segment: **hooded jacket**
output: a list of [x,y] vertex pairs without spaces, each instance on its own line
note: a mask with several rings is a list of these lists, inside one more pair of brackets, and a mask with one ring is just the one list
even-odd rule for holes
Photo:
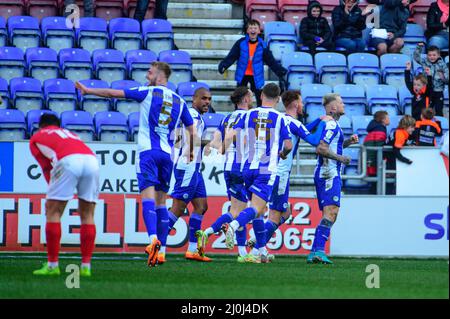
[[[409,7],[404,7],[401,0],[384,0],[383,6],[381,10],[380,23],[381,28],[393,33],[395,38],[399,38],[403,37],[406,32],[406,28],[408,19],[410,15]],[[411,1],[412,3],[416,1]]]
[[405,78],[405,83],[408,89],[413,96],[412,101],[412,117],[417,121],[421,119],[421,114],[423,109],[429,107],[430,103],[431,95],[433,91],[433,83],[431,76],[427,76],[428,84],[423,88],[423,92],[419,92],[417,95],[414,91],[413,85],[413,81],[410,70],[405,70],[404,74]]
[[[426,67],[430,68],[432,77],[433,89],[434,92],[443,92],[445,88],[445,85],[449,83],[449,70],[447,65],[444,60],[440,57],[435,63],[428,61],[427,57],[422,57],[421,53],[423,47],[417,46],[413,56],[414,60],[421,65],[424,70]],[[439,73],[442,73],[444,76],[444,80],[440,77]]]
[[332,14],[332,20],[334,28],[334,39],[343,38],[349,38],[351,39],[362,38],[362,32],[366,27],[366,17],[362,15],[362,11],[356,3],[348,15],[345,11],[345,5],[341,4],[333,9]]
[[[430,6],[429,10],[427,14],[427,29],[425,33],[426,37],[429,38],[435,35],[441,31],[446,31],[446,29],[441,22],[442,13],[436,1],[430,5]],[[448,29],[449,25],[449,20],[448,18],[445,24]]]
[[[374,120],[372,120],[369,124],[366,129],[368,133],[364,140],[364,146],[382,146],[386,144],[387,136],[387,129],[385,125]],[[367,150],[367,164],[368,168],[367,168],[369,176],[376,176],[377,156],[377,151]]]
[[[332,40],[332,32],[326,18],[322,17],[323,9],[319,2],[313,1],[309,3],[307,11],[308,16],[302,19],[300,26],[300,33],[301,39],[305,42],[315,42],[314,37],[322,37],[324,40],[324,42],[328,42]],[[318,18],[312,17],[311,12],[314,7],[318,7],[320,10],[320,14]]]

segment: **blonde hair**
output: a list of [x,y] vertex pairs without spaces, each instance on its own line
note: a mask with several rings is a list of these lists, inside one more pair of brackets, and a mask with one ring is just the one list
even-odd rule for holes
[[168,80],[171,74],[171,70],[170,65],[164,62],[154,61],[156,62],[152,62],[151,66],[155,67],[160,71],[162,71],[165,75]]
[[409,115],[405,115],[400,121],[398,127],[400,129],[405,129],[409,127],[415,127],[416,120],[411,116]]
[[325,95],[324,94],[323,101],[323,105],[326,106],[332,102],[336,101],[340,95],[336,93],[329,93]]

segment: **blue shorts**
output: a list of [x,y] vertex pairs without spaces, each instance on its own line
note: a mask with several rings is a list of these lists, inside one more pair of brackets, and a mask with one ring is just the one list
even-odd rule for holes
[[289,174],[283,177],[277,176],[275,181],[275,185],[273,189],[271,200],[269,207],[271,210],[275,210],[281,212],[286,212],[288,207],[289,191]]
[[139,153],[137,163],[136,161],[138,185],[140,192],[149,187],[154,186],[156,191],[162,191],[167,193],[170,187],[170,181],[173,168],[173,163],[170,155],[160,150],[148,150],[143,152]]
[[330,179],[316,178],[314,179],[316,190],[319,207],[322,212],[324,207],[334,205],[340,207],[341,187],[341,181],[340,177],[335,177]]
[[231,201],[231,197],[235,198],[240,201],[245,203],[248,201],[247,194],[244,183],[244,179],[242,175],[242,173],[238,173],[230,171],[224,171],[224,175],[227,191],[228,197]]
[[250,170],[248,169],[243,171],[245,187],[247,192],[248,199],[251,200],[251,195],[255,194],[267,202],[269,202],[271,198],[272,193],[276,177],[275,174],[261,174],[260,169],[256,169]]
[[205,183],[202,175],[197,169],[193,170],[186,170],[174,169],[175,180],[175,184],[172,192],[171,197],[184,201],[186,204],[197,198],[207,198]]

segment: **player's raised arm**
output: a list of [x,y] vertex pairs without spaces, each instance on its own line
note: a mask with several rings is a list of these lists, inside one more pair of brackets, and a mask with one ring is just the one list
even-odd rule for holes
[[358,135],[355,134],[353,135],[348,139],[344,141],[343,146],[345,148],[349,147],[350,145],[357,144],[359,143],[359,139]]
[[89,88],[77,81],[75,84],[75,87],[80,90],[81,94],[84,95],[93,95],[102,97],[113,98],[125,98],[125,92],[122,90],[111,89],[103,88]]

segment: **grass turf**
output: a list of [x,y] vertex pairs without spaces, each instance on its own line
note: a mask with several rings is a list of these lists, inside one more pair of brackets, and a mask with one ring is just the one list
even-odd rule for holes
[[[11,258],[0,255],[0,298],[213,298],[235,298],[239,299],[252,298],[431,298],[449,298],[449,271],[448,260],[436,259],[420,259],[334,258],[335,265],[307,265],[304,257],[278,257],[273,264],[238,264],[235,257],[227,256],[216,256],[213,263],[202,263],[187,261],[179,255],[169,255],[167,263],[156,268],[148,269],[143,258],[132,260],[128,254],[126,259],[101,255],[100,259],[94,259],[92,263],[93,277],[80,279],[80,289],[68,289],[65,284],[66,278],[65,267],[69,264],[80,264],[80,259],[69,259],[62,257],[60,261],[61,277],[37,277],[32,275],[32,271],[39,268],[45,257],[32,259],[19,254]],[[377,264],[380,270],[380,289],[366,289],[366,267],[370,264]]]

